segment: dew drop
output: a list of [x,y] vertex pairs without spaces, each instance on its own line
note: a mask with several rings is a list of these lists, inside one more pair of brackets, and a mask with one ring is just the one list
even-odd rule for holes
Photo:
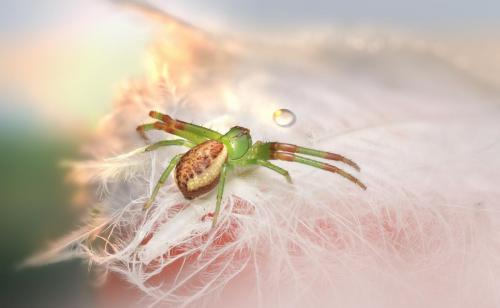
[[273,119],[276,124],[282,127],[287,127],[291,126],[295,123],[296,119],[295,115],[291,110],[287,109],[277,109],[273,114]]

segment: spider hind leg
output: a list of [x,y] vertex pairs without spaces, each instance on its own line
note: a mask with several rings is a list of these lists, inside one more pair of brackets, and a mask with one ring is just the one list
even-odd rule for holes
[[151,207],[151,206],[155,199],[160,189],[164,184],[168,178],[168,177],[172,171],[175,167],[182,156],[182,154],[177,154],[179,155],[174,156],[167,167],[164,171],[160,177],[160,178],[155,186],[151,195],[147,202],[145,204],[143,208],[145,210],[146,210]]
[[223,195],[226,176],[228,169],[228,163],[224,164],[221,170],[219,182],[217,188],[216,206],[213,214],[212,223],[212,229],[214,229],[217,223],[217,221],[220,211],[222,200]]
[[286,179],[288,183],[292,183],[292,180],[290,175],[288,171],[284,169],[265,160],[257,160],[257,164],[261,166],[265,167],[274,171],[284,176]]

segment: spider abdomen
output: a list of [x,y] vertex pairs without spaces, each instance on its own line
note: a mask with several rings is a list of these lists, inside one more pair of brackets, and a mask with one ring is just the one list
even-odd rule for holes
[[218,183],[221,170],[223,165],[227,159],[228,153],[224,144],[214,140],[209,140],[194,147],[183,155],[176,166],[175,177],[177,185],[180,190],[186,199],[193,199],[213,189]]

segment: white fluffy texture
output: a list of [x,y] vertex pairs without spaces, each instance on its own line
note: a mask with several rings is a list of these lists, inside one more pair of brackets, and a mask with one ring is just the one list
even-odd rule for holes
[[[145,214],[141,209],[170,157],[187,149],[165,148],[151,153],[126,155],[103,163],[101,159],[78,165],[77,173],[89,182],[85,184],[93,190],[93,183],[103,183],[107,189],[101,202],[99,220],[107,220],[107,225],[65,247],[107,270],[120,276],[145,293],[140,305],[162,306],[269,307],[500,307],[500,212],[500,106],[496,90],[483,86],[424,48],[426,41],[381,34],[346,32],[313,40],[295,39],[282,46],[264,43],[234,43],[214,49],[210,42],[196,45],[190,55],[195,58],[196,67],[191,67],[189,87],[176,84],[175,68],[169,80],[133,82],[122,94],[95,141],[89,147],[101,158],[127,152],[144,145],[135,132],[135,125],[151,121],[146,115],[152,109],[167,113],[173,117],[225,131],[233,124],[249,128],[254,140],[288,142],[342,154],[358,163],[362,171],[358,173],[343,164],[335,164],[358,177],[369,187],[366,192],[337,175],[290,162],[275,163],[290,171],[294,184],[288,184],[282,176],[267,169],[253,168],[230,174],[226,184],[224,205],[216,232],[210,232],[210,218],[203,217],[215,208],[215,191],[193,201],[184,200],[171,178],[162,188],[153,207]],[[288,129],[273,124],[272,111],[287,107],[297,115],[297,123]],[[168,137],[164,132],[149,133],[152,142]],[[375,47],[365,43],[375,40],[386,42]],[[170,70],[174,65],[167,56],[165,63]],[[96,244],[102,236],[107,244]]]

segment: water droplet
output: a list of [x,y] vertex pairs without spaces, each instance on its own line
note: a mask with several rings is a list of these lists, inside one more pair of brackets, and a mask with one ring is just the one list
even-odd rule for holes
[[295,115],[291,110],[287,109],[277,109],[273,114],[273,119],[276,124],[282,127],[287,127],[291,126],[295,123],[296,119]]

